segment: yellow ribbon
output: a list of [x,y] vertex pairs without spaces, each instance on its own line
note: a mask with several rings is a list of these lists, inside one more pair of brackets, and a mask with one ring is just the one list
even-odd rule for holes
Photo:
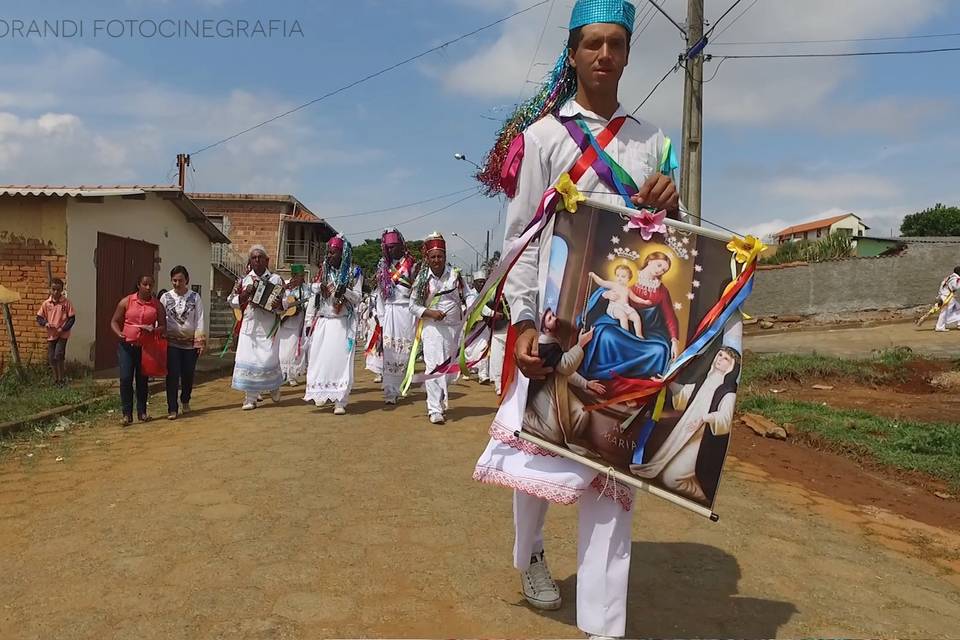
[[573,182],[568,173],[563,173],[558,180],[554,190],[562,196],[562,204],[558,203],[557,208],[558,212],[562,208],[571,213],[576,213],[578,207],[578,203],[586,201],[586,197],[580,193],[575,183]]

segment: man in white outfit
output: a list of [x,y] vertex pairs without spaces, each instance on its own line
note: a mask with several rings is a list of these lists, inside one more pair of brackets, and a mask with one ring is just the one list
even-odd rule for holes
[[[427,373],[457,354],[460,330],[464,319],[465,285],[459,270],[447,264],[444,238],[438,233],[434,233],[425,240],[423,247],[425,260],[415,280],[410,301],[410,311],[422,324],[421,336],[425,369]],[[424,384],[427,394],[427,411],[431,424],[444,424],[449,404],[448,379],[446,375],[428,379]]]
[[[492,437],[475,470],[474,479],[512,488],[515,525],[514,566],[520,570],[523,595],[532,606],[543,609],[560,609],[562,599],[545,561],[543,527],[549,502],[569,504],[579,501],[577,596],[577,625],[593,637],[621,637],[625,634],[627,587],[630,563],[633,490],[604,480],[603,475],[566,457],[557,457],[512,435],[521,423],[529,380],[544,379],[551,371],[538,356],[538,329],[540,292],[546,281],[552,224],[545,229],[539,242],[532,242],[521,255],[508,277],[505,293],[517,339],[512,355],[520,373],[504,394],[504,400],[490,431]],[[632,4],[621,0],[578,0],[573,10],[567,49],[559,61],[546,92],[536,95],[532,104],[537,122],[521,124],[522,139],[499,142],[490,158],[503,158],[495,153],[510,144],[509,162],[521,158],[515,184],[509,183],[509,166],[491,167],[481,176],[501,176],[500,188],[512,197],[507,214],[504,254],[508,253],[514,240],[521,236],[534,215],[544,192],[572,169],[583,153],[573,137],[569,123],[597,138],[611,137],[603,150],[640,186],[632,201],[676,214],[680,204],[673,181],[658,172],[659,159],[670,155],[668,143],[659,128],[625,114],[617,98],[619,80],[628,61],[630,40],[636,12]],[[592,163],[576,182],[579,189],[596,199],[622,204],[623,200],[609,183],[597,174]],[[518,113],[531,113],[530,105],[522,105]],[[483,180],[492,192],[499,185]]]
[[280,387],[283,381],[280,363],[280,346],[276,336],[269,335],[278,319],[277,314],[285,303],[282,295],[278,295],[274,309],[266,310],[250,302],[259,282],[266,281],[282,289],[285,281],[279,276],[268,271],[269,259],[263,245],[254,245],[249,252],[250,272],[240,281],[228,300],[230,305],[241,312],[241,322],[232,382],[232,388],[245,392],[242,410],[256,409],[259,393],[268,392],[275,403],[281,400]]
[[938,294],[940,302],[942,306],[935,329],[938,332],[945,332],[949,330],[948,324],[960,323],[960,301],[957,300],[958,290],[960,290],[960,265],[942,281]]

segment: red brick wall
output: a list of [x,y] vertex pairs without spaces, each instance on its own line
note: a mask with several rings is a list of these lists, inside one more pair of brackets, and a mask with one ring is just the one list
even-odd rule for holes
[[[49,294],[47,263],[51,264],[52,276],[66,280],[66,288],[69,296],[69,283],[66,279],[66,256],[58,253],[52,244],[36,239],[5,235],[0,240],[0,284],[20,293],[21,300],[10,305],[13,321],[21,358],[24,363],[44,363],[46,359],[46,332],[35,323],[36,312],[42,302]],[[4,369],[12,358],[5,321],[0,334],[0,369]]]
[[277,258],[278,236],[280,229],[280,213],[260,213],[231,211],[223,214],[229,219],[230,227],[227,234],[231,240],[233,250],[245,255],[252,245],[259,244],[263,245],[271,259],[271,264],[275,263]]

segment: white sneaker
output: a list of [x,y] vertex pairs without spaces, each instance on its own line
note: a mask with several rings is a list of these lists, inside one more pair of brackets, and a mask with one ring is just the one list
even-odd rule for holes
[[431,423],[437,425],[441,425],[445,423],[444,415],[437,413],[435,413],[430,415],[429,419]]
[[949,328],[935,328],[935,331],[938,332],[948,332],[949,330]]
[[278,388],[270,393],[271,399],[274,403],[279,403],[281,400],[281,390]]
[[382,375],[376,375],[373,380],[374,383],[382,383],[383,381]]
[[247,411],[255,409],[257,407],[256,403],[249,402],[245,402],[242,406],[242,410]]
[[385,399],[385,404],[388,405],[395,405],[397,404],[397,400],[394,398],[390,399]]
[[333,411],[334,415],[345,415],[346,411],[345,407],[340,405],[336,405]]
[[525,598],[533,607],[544,610],[556,610],[561,607],[562,602],[559,590],[549,571],[543,550],[539,554],[532,555],[530,567],[521,573],[522,590]]
[[589,636],[590,640],[618,640],[618,637],[608,636],[595,635],[591,635]]
[[287,384],[292,387],[297,386],[298,382],[297,380],[291,379],[292,380],[288,380]]
[[182,403],[180,413],[183,414],[189,413],[191,410],[190,405],[187,403]]

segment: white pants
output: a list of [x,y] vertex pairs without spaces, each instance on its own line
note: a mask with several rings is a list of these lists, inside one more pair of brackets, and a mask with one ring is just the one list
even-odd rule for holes
[[493,334],[490,352],[489,363],[491,377],[494,382],[497,395],[501,395],[501,378],[504,361],[506,344],[506,332],[498,332]]
[[944,306],[940,313],[936,326],[936,330],[941,330],[946,329],[948,324],[960,323],[960,304],[955,298],[950,301],[950,303]]
[[478,380],[481,382],[487,382],[490,378],[490,360],[489,356],[478,362],[476,367],[478,376]]
[[[437,323],[425,320],[421,335],[425,368],[428,373],[454,355],[458,344],[459,325]],[[440,414],[445,415],[449,405],[448,390],[448,379],[445,375],[425,381],[424,385],[427,395],[427,411],[428,415]]]
[[[617,637],[625,636],[627,591],[630,563],[632,511],[626,511],[614,500],[603,498],[591,486],[578,502],[577,626],[587,634]],[[515,528],[514,566],[521,571],[529,568],[530,556],[543,550],[543,527],[549,502],[515,490],[513,500]]]

